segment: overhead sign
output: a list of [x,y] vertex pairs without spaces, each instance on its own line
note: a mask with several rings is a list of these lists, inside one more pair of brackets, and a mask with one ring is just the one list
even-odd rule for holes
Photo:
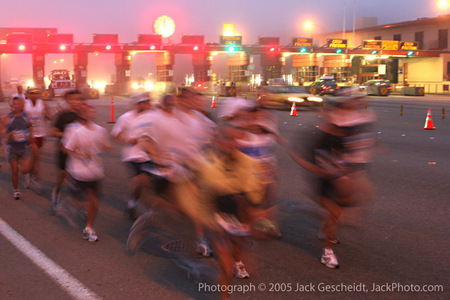
[[225,36],[221,35],[220,38],[220,44],[223,45],[234,45],[241,46],[242,44],[242,36]]
[[279,37],[259,37],[258,40],[258,44],[261,45],[279,45]]
[[347,39],[327,39],[327,47],[330,48],[347,48]]
[[418,42],[401,42],[400,45],[400,50],[418,50]]
[[384,41],[383,39],[382,44],[382,49],[385,50],[399,50],[399,41]]
[[306,47],[312,47],[313,39],[311,38],[293,38],[292,42],[293,46]]
[[364,40],[363,43],[363,48],[366,49],[381,49],[382,47],[382,41],[380,40]]

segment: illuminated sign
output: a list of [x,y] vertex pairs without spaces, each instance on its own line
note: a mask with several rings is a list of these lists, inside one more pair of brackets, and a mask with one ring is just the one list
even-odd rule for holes
[[383,39],[382,44],[382,49],[385,50],[399,50],[399,41],[384,41]]
[[400,50],[418,50],[418,43],[416,42],[401,42],[400,45]]
[[382,41],[380,40],[364,40],[363,43],[363,48],[366,49],[381,49],[382,47]]
[[327,47],[330,48],[347,48],[347,39],[327,39]]
[[312,47],[313,39],[311,38],[293,38],[292,42],[293,46],[306,47]]
[[220,36],[220,44],[223,45],[238,45],[238,46],[242,45],[242,36],[222,36],[224,35]]

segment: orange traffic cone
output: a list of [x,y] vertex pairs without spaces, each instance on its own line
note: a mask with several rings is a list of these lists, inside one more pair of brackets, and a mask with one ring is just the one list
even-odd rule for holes
[[294,101],[291,109],[290,116],[298,116],[295,102]]
[[217,107],[215,99],[215,96],[213,96],[212,99],[212,103],[211,108],[216,108]]
[[435,129],[434,125],[433,124],[432,116],[431,111],[431,107],[428,111],[425,123],[424,129]]

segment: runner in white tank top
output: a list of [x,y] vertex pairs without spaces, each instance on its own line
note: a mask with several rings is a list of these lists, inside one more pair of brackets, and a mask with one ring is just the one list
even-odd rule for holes
[[31,164],[31,173],[26,175],[25,187],[29,189],[31,182],[31,175],[33,175],[35,180],[34,182],[38,192],[42,192],[42,188],[40,183],[39,168],[40,149],[43,145],[44,138],[46,134],[46,120],[50,120],[50,112],[48,106],[43,100],[39,99],[42,90],[35,88],[27,89],[27,99],[25,101],[24,110],[28,115],[32,125],[33,132],[31,142],[32,155]]

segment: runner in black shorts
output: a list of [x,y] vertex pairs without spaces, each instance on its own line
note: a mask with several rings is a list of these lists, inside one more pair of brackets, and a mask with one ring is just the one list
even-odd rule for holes
[[64,98],[67,105],[57,116],[54,123],[54,127],[52,129],[52,135],[58,138],[58,155],[57,153],[58,160],[57,165],[59,170],[52,193],[52,208],[53,212],[58,209],[60,198],[60,193],[62,184],[66,176],[66,166],[67,154],[62,143],[70,124],[74,125],[78,118],[79,108],[82,99],[82,95],[78,90],[67,91]]

